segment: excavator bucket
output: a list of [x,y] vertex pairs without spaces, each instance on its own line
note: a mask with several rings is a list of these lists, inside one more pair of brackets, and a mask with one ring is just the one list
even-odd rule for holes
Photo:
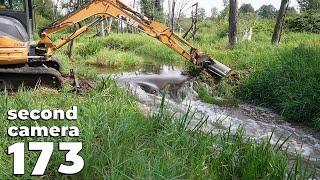
[[197,58],[197,63],[202,67],[203,67],[206,72],[210,74],[213,78],[218,79],[220,79],[228,75],[228,74],[231,70],[230,68],[207,55],[203,54]]

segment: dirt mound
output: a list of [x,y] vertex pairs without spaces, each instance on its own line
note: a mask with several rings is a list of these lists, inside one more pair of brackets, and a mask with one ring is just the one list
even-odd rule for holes
[[[83,77],[78,77],[78,81],[80,86],[79,92],[81,93],[85,93],[89,91],[93,88],[95,87],[96,83],[94,80],[90,80]],[[62,80],[63,78],[63,82],[72,85],[70,86],[74,86],[74,78],[68,75],[63,75]]]

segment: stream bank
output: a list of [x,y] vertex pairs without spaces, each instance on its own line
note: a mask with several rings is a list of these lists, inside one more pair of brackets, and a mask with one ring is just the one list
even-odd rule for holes
[[189,127],[193,128],[206,118],[206,122],[202,128],[203,131],[209,132],[216,134],[230,130],[233,134],[240,128],[244,128],[246,137],[250,138],[258,142],[271,140],[271,144],[283,144],[282,149],[287,149],[290,156],[294,159],[297,153],[300,153],[304,162],[308,162],[317,170],[317,175],[320,168],[319,158],[320,156],[320,141],[315,134],[310,133],[307,128],[302,128],[296,125],[286,122],[285,119],[268,109],[246,104],[240,104],[235,107],[226,107],[213,104],[209,104],[201,101],[195,89],[200,84],[205,86],[205,84],[189,78],[182,73],[182,68],[165,65],[147,65],[139,69],[136,69],[131,72],[102,73],[101,77],[111,75],[115,79],[119,86],[129,91],[135,98],[140,107],[146,115],[158,112],[164,95],[165,95],[165,109],[170,113],[175,114],[176,117],[180,117],[186,114],[191,114],[189,118],[191,119]]

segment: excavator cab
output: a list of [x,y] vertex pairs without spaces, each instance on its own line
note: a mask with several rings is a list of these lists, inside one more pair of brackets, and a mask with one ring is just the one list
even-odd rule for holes
[[32,39],[33,27],[33,8],[32,1],[30,0],[0,0],[0,31],[1,35],[5,33],[5,35],[8,35],[14,38],[23,42],[26,42]]
[[6,89],[8,90],[12,89],[14,90],[20,88],[21,86],[30,87],[40,86],[41,85],[60,88],[61,84],[61,76],[59,70],[60,67],[58,63],[54,61],[45,61],[44,57],[36,56],[35,51],[36,45],[32,42],[33,26],[33,7],[32,0],[0,0],[0,90]]
[[33,27],[33,17],[31,0],[0,0],[0,65],[25,63],[27,60],[29,44],[28,42],[32,39]]

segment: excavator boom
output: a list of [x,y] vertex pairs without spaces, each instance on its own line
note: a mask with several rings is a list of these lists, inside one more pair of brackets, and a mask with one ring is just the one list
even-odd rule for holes
[[[117,18],[139,29],[146,34],[156,39],[176,52],[193,64],[203,69],[210,74],[213,78],[218,79],[228,74],[230,68],[203,54],[195,47],[164,24],[150,19],[131,8],[120,0],[93,0],[63,18],[44,27],[39,31],[40,39],[38,43],[33,43],[32,38],[33,9],[32,0],[22,0],[17,2],[21,8],[17,10],[12,8],[9,0],[9,6],[0,6],[0,89],[16,89],[23,85],[30,87],[46,85],[57,88],[61,87],[62,78],[60,71],[60,64],[51,58],[55,52],[71,41],[88,31],[89,28],[109,17]],[[77,29],[69,35],[56,42],[51,39],[52,35],[68,27],[78,25]],[[88,20],[93,20],[92,22],[82,26],[81,23],[90,21]]]
[[[172,49],[195,65],[200,66],[208,72],[212,76],[215,78],[219,77],[220,78],[228,74],[231,69],[208,56],[203,54],[186,40],[177,34],[171,29],[164,24],[153,20],[151,20],[131,8],[120,0],[92,0],[91,2],[83,6],[79,9],[70,14],[64,18],[41,29],[40,34],[41,39],[39,42],[39,46],[45,49],[45,56],[49,59],[51,58],[55,51],[85,32],[89,29],[89,27],[109,17],[119,18],[131,25],[135,26],[148,35],[158,40],[167,46]],[[91,17],[96,17],[96,20],[89,24],[81,27],[70,35],[60,40],[59,42],[55,43],[50,39],[51,35],[67,27],[75,25]]]

